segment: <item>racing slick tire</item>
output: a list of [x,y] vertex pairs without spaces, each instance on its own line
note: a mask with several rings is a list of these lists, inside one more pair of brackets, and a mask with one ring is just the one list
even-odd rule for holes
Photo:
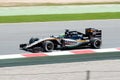
[[40,39],[36,38],[32,38],[29,40],[29,44],[31,44]]
[[43,44],[43,48],[44,52],[52,52],[54,49],[54,43],[51,41],[45,41]]
[[101,43],[102,43],[100,39],[92,39],[91,42],[91,47],[95,49],[99,49],[101,47]]

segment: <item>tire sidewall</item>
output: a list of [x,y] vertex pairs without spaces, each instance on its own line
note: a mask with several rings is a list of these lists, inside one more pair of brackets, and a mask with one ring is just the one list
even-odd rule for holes
[[[44,51],[49,52],[53,51],[54,49],[54,45],[52,41],[46,41],[43,43]],[[50,45],[52,46],[51,49],[48,49],[49,44]]]
[[[99,49],[101,45],[101,40],[99,39],[95,39],[97,38],[91,40],[91,47],[97,49]],[[96,42],[99,42],[99,45],[96,45]]]

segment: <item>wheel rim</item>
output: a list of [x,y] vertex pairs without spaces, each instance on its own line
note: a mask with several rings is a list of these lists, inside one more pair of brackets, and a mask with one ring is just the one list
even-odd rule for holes
[[48,50],[52,50],[53,48],[53,46],[50,42],[48,45],[47,43],[47,48]]
[[99,40],[96,40],[94,44],[95,47],[98,48],[100,47],[101,43]]
[[45,41],[45,51],[50,52],[54,49],[54,45],[51,41],[47,41],[46,43]]

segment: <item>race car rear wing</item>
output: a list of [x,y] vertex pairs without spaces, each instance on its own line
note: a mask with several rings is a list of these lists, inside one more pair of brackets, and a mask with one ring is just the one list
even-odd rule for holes
[[93,28],[86,28],[85,31],[85,35],[88,36],[89,39],[95,38],[99,38],[101,41],[102,37],[102,30],[97,29]]

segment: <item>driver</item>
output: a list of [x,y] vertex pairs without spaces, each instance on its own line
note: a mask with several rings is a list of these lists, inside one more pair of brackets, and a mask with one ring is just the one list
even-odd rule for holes
[[66,29],[65,32],[65,38],[70,38],[70,33],[69,29]]
[[69,29],[66,29],[65,32],[65,38],[69,38],[77,40],[75,39],[82,39],[83,38],[83,34],[79,32],[74,31],[70,32],[72,31],[69,31]]

